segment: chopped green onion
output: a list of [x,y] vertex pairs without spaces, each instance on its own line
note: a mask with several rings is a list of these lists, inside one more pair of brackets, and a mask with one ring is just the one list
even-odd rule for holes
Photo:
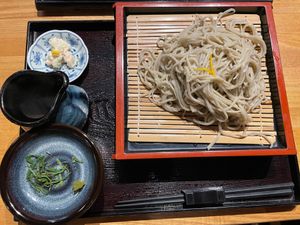
[[82,161],[77,158],[77,157],[73,155],[72,158],[72,163],[84,163]]
[[63,186],[64,182],[69,176],[71,174],[67,164],[63,164],[57,157],[55,164],[50,166],[46,162],[46,157],[41,155],[29,155],[25,157],[28,169],[26,176],[27,181],[29,182],[32,188],[38,192],[47,195],[53,188]]

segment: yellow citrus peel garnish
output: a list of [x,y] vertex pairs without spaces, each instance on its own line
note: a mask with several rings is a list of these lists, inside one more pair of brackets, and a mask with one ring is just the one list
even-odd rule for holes
[[213,59],[212,61],[213,54],[211,54],[209,58],[209,68],[202,68],[204,67],[199,68],[195,68],[195,70],[204,71],[209,72],[207,73],[213,76],[216,76],[216,74],[213,64]]
[[52,56],[54,57],[58,57],[60,55],[60,51],[56,49],[53,49],[51,52]]

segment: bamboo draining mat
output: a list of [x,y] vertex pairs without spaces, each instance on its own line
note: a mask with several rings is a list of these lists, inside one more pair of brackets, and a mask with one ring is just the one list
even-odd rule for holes
[[[156,45],[156,42],[159,37],[169,34],[176,34],[191,24],[195,15],[189,14],[175,14],[173,15],[131,15],[127,16],[127,30],[126,34],[127,40],[127,54],[128,98],[128,116],[127,120],[128,136],[128,141],[135,142],[161,142],[194,143],[209,143],[215,140],[218,131],[217,126],[199,126],[182,118],[177,114],[170,113],[152,103],[148,98],[144,96],[148,91],[140,81],[137,72],[139,52],[143,49],[149,48],[159,50]],[[263,133],[271,135],[268,139],[273,143],[276,139],[276,133],[274,129],[272,101],[267,102],[269,103],[264,103],[261,107],[251,114],[252,118],[252,122],[248,124],[247,128],[248,132]],[[216,143],[229,144],[270,144],[267,140],[261,136],[251,136],[241,139],[233,138],[221,135]],[[221,20],[224,22],[228,19],[239,19],[242,21],[246,19],[255,26],[258,32],[261,33],[261,26],[259,16],[255,14],[236,14]],[[266,85],[266,95],[270,97],[271,95],[268,76],[265,61],[263,58],[262,63],[262,71]],[[189,113],[185,113],[185,118],[192,117]],[[241,133],[241,131],[225,131],[233,133]]]

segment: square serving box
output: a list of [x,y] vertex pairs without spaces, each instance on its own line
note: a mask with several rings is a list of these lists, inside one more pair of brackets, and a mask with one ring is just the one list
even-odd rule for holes
[[[114,5],[115,9],[116,32],[116,148],[115,159],[179,158],[194,157],[242,156],[292,155],[296,153],[283,76],[276,34],[271,2],[212,2],[208,3],[192,2],[119,2]],[[221,136],[220,140],[211,150],[207,150],[207,145],[216,137],[216,131],[201,127],[198,131],[196,125],[191,124],[175,129],[168,125],[182,119],[162,110],[145,98],[139,97],[144,87],[140,82],[136,74],[138,53],[144,48],[155,47],[155,42],[160,35],[177,33],[192,22],[193,15],[210,14],[215,15],[233,7],[236,11],[235,17],[248,20],[255,25],[258,31],[262,36],[267,46],[267,53],[262,65],[262,70],[267,88],[267,96],[271,97],[272,104],[263,105],[261,111],[255,115],[253,126],[249,125],[251,129],[257,130],[257,132],[266,131],[273,133],[273,146],[267,145],[265,140],[261,137],[235,140]]]

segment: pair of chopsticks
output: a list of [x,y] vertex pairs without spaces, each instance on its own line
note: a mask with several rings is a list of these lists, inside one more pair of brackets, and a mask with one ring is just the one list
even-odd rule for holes
[[269,185],[264,185],[256,187],[251,187],[235,189],[227,190],[222,187],[215,187],[192,189],[186,190],[182,190],[180,194],[146,198],[126,200],[120,201],[114,206],[117,209],[129,209],[143,207],[150,207],[158,205],[173,204],[182,204],[187,207],[198,207],[213,206],[222,205],[225,203],[235,202],[238,201],[257,200],[273,198],[282,198],[293,197],[294,193],[294,185],[291,181],[290,183],[275,184]]

